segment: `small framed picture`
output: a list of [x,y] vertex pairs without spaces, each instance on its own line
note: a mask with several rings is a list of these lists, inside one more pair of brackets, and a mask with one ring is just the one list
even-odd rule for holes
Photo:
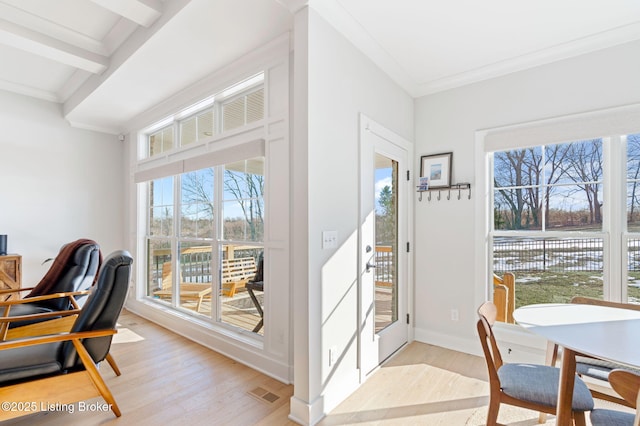
[[421,156],[421,163],[420,178],[424,177],[428,178],[428,189],[449,188],[451,185],[452,157],[452,152],[446,153]]
[[419,180],[419,185],[418,190],[421,191],[427,191],[429,188],[429,178],[427,177],[420,177]]

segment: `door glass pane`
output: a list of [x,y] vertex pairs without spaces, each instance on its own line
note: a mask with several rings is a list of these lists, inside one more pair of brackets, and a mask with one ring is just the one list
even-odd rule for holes
[[375,311],[376,333],[398,320],[397,254],[398,244],[397,202],[398,162],[376,153],[375,176],[374,186],[376,198],[375,232],[376,236],[375,257]]

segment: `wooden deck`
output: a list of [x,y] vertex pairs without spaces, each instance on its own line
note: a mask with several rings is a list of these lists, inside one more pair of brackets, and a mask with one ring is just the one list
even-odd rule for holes
[[376,286],[375,299],[375,332],[377,333],[393,322],[392,300],[391,289],[390,287],[384,287]]
[[[253,304],[246,290],[237,291],[233,297],[222,296],[222,307],[221,318],[223,322],[251,331],[257,325],[261,318],[257,310]],[[202,315],[207,317],[211,317],[211,299],[204,299],[197,314]],[[192,300],[184,300],[180,307],[196,312],[196,301]],[[264,328],[257,333],[262,335]],[[258,298],[262,298],[261,294],[257,294]]]

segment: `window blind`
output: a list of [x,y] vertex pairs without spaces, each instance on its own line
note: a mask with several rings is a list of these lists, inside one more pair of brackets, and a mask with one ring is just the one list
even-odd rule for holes
[[137,172],[134,176],[134,181],[138,183],[160,178],[179,174],[239,161],[264,156],[265,154],[265,144],[263,139],[259,139],[236,146],[219,149],[196,157],[172,162]]
[[487,130],[484,137],[485,152],[503,151],[520,148],[590,139],[606,136],[627,134],[637,132],[640,127],[640,104],[556,118],[532,123]]

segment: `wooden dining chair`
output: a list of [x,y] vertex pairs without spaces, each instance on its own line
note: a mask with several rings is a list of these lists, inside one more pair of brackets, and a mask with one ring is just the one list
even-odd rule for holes
[[640,423],[640,416],[638,413],[638,396],[640,388],[640,376],[627,370],[615,369],[609,373],[609,381],[613,389],[624,398],[628,405],[636,409],[636,414],[609,409],[596,409],[591,412],[590,419],[593,426],[638,426]]
[[[488,368],[490,389],[490,398],[486,426],[496,426],[500,404],[507,404],[550,414],[555,414],[558,397],[558,391],[560,372],[558,368],[544,365],[517,363],[503,363],[501,355],[493,331],[493,326],[496,321],[497,307],[491,302],[485,302],[478,310],[479,319],[477,323],[477,329]],[[576,375],[574,385],[574,391],[572,407],[572,416],[576,425],[580,426],[586,424],[585,411],[592,411],[594,404],[593,399],[585,383]]]

